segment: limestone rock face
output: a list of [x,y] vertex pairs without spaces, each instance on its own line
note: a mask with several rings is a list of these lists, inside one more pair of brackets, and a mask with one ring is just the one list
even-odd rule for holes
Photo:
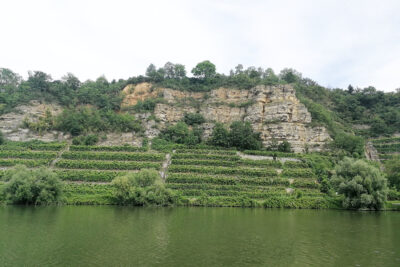
[[[205,139],[209,138],[216,123],[219,122],[228,125],[235,121],[246,121],[250,122],[254,130],[260,133],[264,146],[268,146],[275,140],[279,142],[286,140],[291,143],[294,152],[313,151],[319,151],[324,149],[324,145],[331,139],[325,127],[311,127],[312,117],[306,108],[296,97],[294,88],[289,85],[266,86],[260,85],[248,90],[242,90],[227,88],[220,88],[207,92],[190,92],[175,90],[167,88],[155,88],[151,83],[141,83],[136,85],[128,85],[123,90],[125,97],[122,104],[123,107],[128,107],[136,104],[140,101],[151,98],[159,98],[160,100],[155,107],[154,113],[141,113],[135,114],[136,118],[140,119],[144,127],[144,136],[152,138],[156,137],[162,129],[181,120],[186,113],[201,113],[207,121],[201,125],[204,131],[203,135]],[[54,131],[40,135],[22,127],[23,121],[27,116],[30,121],[34,121],[43,116],[48,109],[53,115],[57,115],[63,108],[54,104],[43,104],[37,101],[32,101],[29,105],[19,106],[15,112],[0,115],[0,129],[8,140],[25,141],[36,139],[46,141],[61,141],[70,139],[70,136]],[[143,137],[133,133],[106,133],[107,139],[100,140],[100,144],[107,145],[133,144],[140,145]]]
[[[208,138],[211,134],[215,123],[219,122],[228,125],[235,121],[246,121],[250,122],[254,130],[260,133],[264,146],[269,146],[274,139],[279,142],[286,140],[291,143],[294,152],[313,151],[320,151],[324,149],[324,145],[331,139],[325,127],[310,127],[312,117],[306,108],[296,97],[294,88],[289,85],[270,86],[260,85],[248,90],[220,88],[207,93],[191,92],[185,92],[164,88],[157,89],[157,94],[163,96],[163,103],[157,103],[154,113],[160,129],[183,119],[185,113],[199,113],[203,115],[207,122],[202,125],[204,132],[203,138]],[[154,127],[156,121],[145,121],[145,128]],[[150,88],[149,84],[140,84],[135,86],[140,93],[143,87]],[[149,138],[154,137],[156,133],[146,134]],[[130,95],[137,96],[136,89]]]
[[30,121],[37,121],[39,118],[44,116],[48,109],[52,114],[54,116],[60,113],[62,109],[59,105],[53,104],[44,104],[37,101],[32,101],[27,105],[22,105],[17,107],[14,112],[4,114],[0,116],[0,131],[2,131],[6,139],[13,141],[22,141],[39,140],[48,142],[53,141],[63,141],[69,138],[69,136],[65,135],[61,132],[55,131],[48,132],[41,134],[36,133],[22,127],[24,119],[28,119]]

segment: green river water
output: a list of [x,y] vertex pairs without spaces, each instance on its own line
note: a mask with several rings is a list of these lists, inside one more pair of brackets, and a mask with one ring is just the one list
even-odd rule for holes
[[400,266],[400,212],[359,212],[328,210],[301,210],[233,208],[146,208],[98,206],[27,207],[13,206],[1,206],[0,211],[0,266]]

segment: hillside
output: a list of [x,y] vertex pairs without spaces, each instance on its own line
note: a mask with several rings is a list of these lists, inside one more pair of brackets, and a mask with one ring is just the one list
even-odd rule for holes
[[355,163],[367,168],[381,167],[386,173],[390,189],[389,200],[400,200],[398,128],[400,130],[400,93],[383,93],[371,88],[326,89],[292,69],[285,69],[278,76],[270,69],[236,67],[228,76],[216,73],[214,65],[207,60],[198,64],[192,71],[194,77],[187,77],[184,65],[168,63],[162,69],[151,65],[144,76],[109,82],[102,76],[95,81],[81,82],[70,73],[61,80],[52,80],[50,75],[38,71],[30,74],[26,81],[8,69],[0,69],[0,166],[4,177],[11,167],[20,164],[33,168],[45,166],[55,171],[66,182],[66,204],[113,204],[111,182],[115,177],[145,169],[157,169],[165,187],[181,196],[187,205],[292,207],[322,208],[336,206],[341,198],[336,196],[333,190],[336,165],[345,162],[347,156],[354,159],[367,158],[381,163]]

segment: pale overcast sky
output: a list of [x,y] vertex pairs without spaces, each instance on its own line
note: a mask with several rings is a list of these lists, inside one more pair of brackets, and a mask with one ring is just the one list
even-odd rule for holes
[[207,59],[216,64],[218,72],[226,73],[240,63],[246,67],[251,66],[271,67],[278,73],[282,68],[291,67],[324,86],[345,88],[349,84],[361,87],[372,85],[381,90],[392,91],[400,86],[400,0],[379,0],[315,0],[281,1],[233,0],[227,1],[209,0],[185,1],[163,0],[130,1],[114,0],[110,1],[60,0],[0,0],[0,22],[1,28],[0,51],[0,67],[6,67],[26,77],[29,70],[40,70],[50,74],[56,80],[70,71],[82,80],[91,79],[104,75],[110,80],[143,74],[150,62],[162,67],[166,61],[184,64],[188,72],[199,62]]

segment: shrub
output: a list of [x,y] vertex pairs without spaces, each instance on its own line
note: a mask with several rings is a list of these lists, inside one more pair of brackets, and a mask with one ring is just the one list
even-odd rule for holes
[[205,118],[201,114],[197,113],[186,113],[184,116],[184,122],[188,125],[196,125],[201,124],[205,122]]
[[4,144],[5,140],[3,133],[0,131],[0,145]]
[[338,133],[334,138],[334,140],[331,145],[333,148],[346,150],[345,151],[350,155],[355,155],[357,154],[358,156],[363,155],[364,151],[364,140],[362,137],[356,136],[342,132],[343,133]]
[[201,142],[201,137],[202,133],[201,129],[194,127],[191,131],[188,126],[185,122],[179,122],[174,125],[172,125],[168,127],[160,133],[160,138],[161,138],[167,141],[179,144],[185,144],[189,146],[193,146]]
[[385,172],[386,172],[388,176],[388,180],[391,187],[395,188],[398,190],[400,190],[400,158],[394,158],[394,159],[386,161],[385,162]]
[[6,173],[6,180],[10,181],[5,185],[3,190],[4,198],[7,202],[14,204],[32,204],[36,205],[56,203],[59,199],[62,193],[62,184],[56,174],[49,169],[43,168],[32,170],[27,169],[24,165],[20,165]]
[[292,152],[291,149],[291,145],[288,141],[284,140],[283,142],[278,145],[278,151],[283,152]]
[[243,122],[237,121],[232,123],[230,127],[229,138],[229,142],[230,146],[235,147],[241,150],[255,150],[260,149],[262,145],[259,133],[254,133],[250,123],[248,122]]
[[229,133],[227,129],[220,123],[216,123],[211,136],[208,142],[209,144],[214,146],[229,147]]
[[344,199],[342,203],[344,208],[353,209],[367,208],[368,209],[374,209],[378,210],[382,208],[386,200],[387,192],[387,181],[385,177],[379,169],[369,164],[362,160],[357,160],[349,158],[346,158],[335,167],[335,173],[332,178],[332,182],[338,192],[344,195]]
[[179,198],[169,189],[165,188],[157,171],[153,170],[143,170],[137,173],[132,173],[117,177],[112,181],[112,185],[114,188],[114,197],[117,204],[142,206],[147,205],[170,205],[178,202]]
[[99,140],[98,135],[94,134],[90,134],[86,136],[81,136],[73,138],[72,143],[74,145],[87,145],[85,146],[95,145],[98,141]]

